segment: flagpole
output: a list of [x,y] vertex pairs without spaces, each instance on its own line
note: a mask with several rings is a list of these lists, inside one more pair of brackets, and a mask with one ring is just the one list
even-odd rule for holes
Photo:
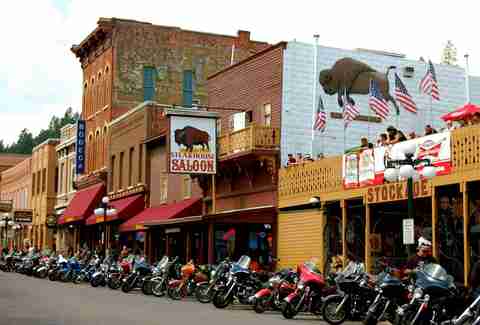
[[315,131],[316,109],[316,104],[317,72],[317,58],[318,42],[319,36],[320,35],[316,34],[313,36],[315,40],[314,48],[313,69],[313,85],[312,98],[313,96],[312,103],[312,117],[311,140],[311,147],[310,154],[311,152],[311,157],[313,160],[314,154],[314,147]]
[[465,78],[466,92],[466,96],[467,104],[471,102],[470,92],[470,88],[469,71],[469,54],[465,54],[464,56],[465,60]]

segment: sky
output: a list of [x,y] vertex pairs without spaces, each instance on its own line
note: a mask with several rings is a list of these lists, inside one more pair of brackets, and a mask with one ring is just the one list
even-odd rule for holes
[[458,51],[459,65],[464,65],[464,53],[470,54],[470,74],[480,75],[480,43],[477,38],[478,11],[474,1],[460,0],[455,1],[429,0],[380,1],[374,0],[315,1],[253,0],[236,1],[198,0],[157,1],[151,0],[17,0],[0,3],[0,37],[3,46],[0,52],[0,138],[6,143],[14,142],[23,128],[27,128],[35,134],[47,126],[52,114],[60,115],[69,107],[81,111],[81,93],[82,77],[80,63],[69,50],[72,44],[79,44],[95,27],[99,17],[114,17],[131,19],[194,30],[233,35],[239,30],[250,30],[252,39],[272,43],[294,40],[313,43],[313,34],[319,34],[320,45],[350,49],[365,48],[406,54],[408,58],[417,59],[421,56],[440,62],[442,50],[448,40],[452,40]]

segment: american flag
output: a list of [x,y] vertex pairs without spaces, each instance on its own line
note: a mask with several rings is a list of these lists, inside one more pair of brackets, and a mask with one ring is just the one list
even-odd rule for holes
[[380,118],[385,119],[388,117],[389,113],[389,107],[387,102],[383,97],[379,89],[376,81],[374,80],[370,80],[369,105],[370,107]]
[[347,128],[351,121],[352,122],[360,113],[360,111],[358,107],[352,102],[348,99],[346,95],[343,96],[343,100],[344,106],[343,111],[344,127]]
[[422,79],[420,83],[420,91],[426,94],[431,96],[432,99],[436,100],[440,100],[438,83],[436,78],[436,74],[432,63],[429,59],[428,66],[428,68],[426,73],[424,77]]
[[325,130],[326,126],[326,122],[327,116],[323,102],[321,97],[319,97],[317,110],[316,112],[315,121],[313,125],[313,129],[316,130],[323,132]]
[[405,86],[397,74],[396,72],[395,74],[395,99],[408,111],[416,114],[417,113],[417,109],[416,105],[411,96],[408,92]]

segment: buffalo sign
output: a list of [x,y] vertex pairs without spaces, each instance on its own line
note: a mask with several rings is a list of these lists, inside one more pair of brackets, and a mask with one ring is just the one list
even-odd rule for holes
[[200,174],[216,174],[216,118],[184,116],[172,115],[170,125],[170,173]]

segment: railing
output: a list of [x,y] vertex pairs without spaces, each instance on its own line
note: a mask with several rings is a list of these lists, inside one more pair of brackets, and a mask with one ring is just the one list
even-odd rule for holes
[[471,126],[454,130],[451,135],[451,146],[452,164],[453,172],[455,173],[468,171],[480,168],[480,127],[476,126]]
[[280,180],[279,183],[279,198],[294,197],[300,195],[312,195],[323,192],[331,192],[343,190],[342,183],[342,156],[334,156],[315,161],[298,164],[281,169],[279,173]]
[[219,148],[218,153],[220,159],[228,157],[229,155],[256,150],[280,150],[280,129],[264,126],[251,125],[247,128],[229,133],[218,138],[218,144]]

